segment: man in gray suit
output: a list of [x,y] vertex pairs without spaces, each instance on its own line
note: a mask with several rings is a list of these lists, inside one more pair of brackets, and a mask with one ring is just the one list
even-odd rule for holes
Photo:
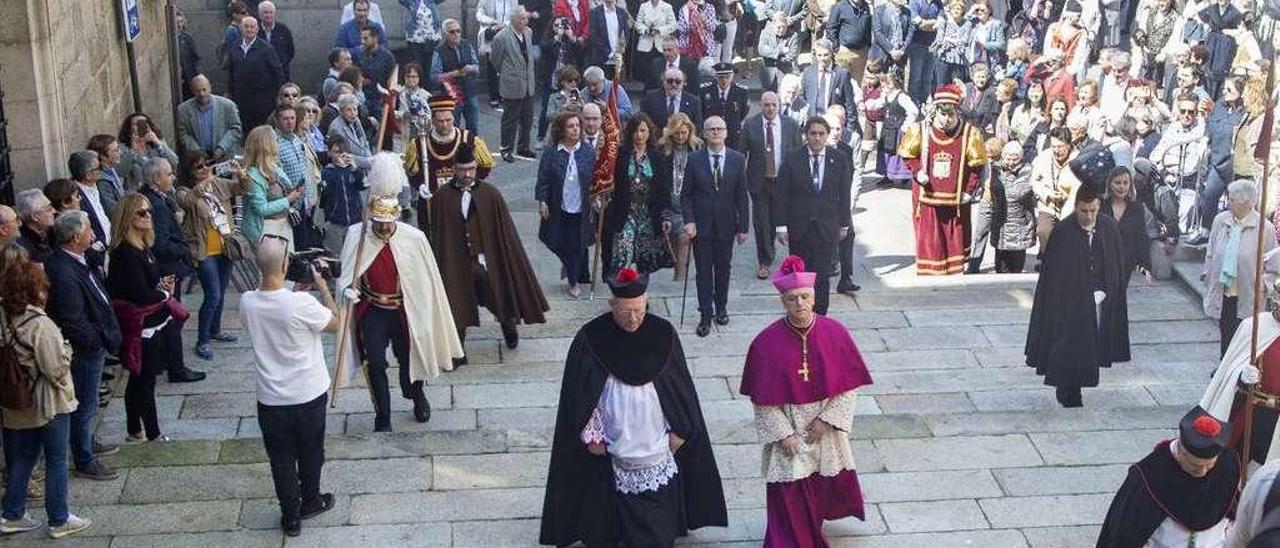
[[777,215],[775,210],[776,178],[785,155],[801,144],[801,133],[798,125],[792,118],[780,116],[780,100],[777,94],[766,91],[761,98],[761,112],[748,117],[744,124],[740,144],[742,153],[747,156],[747,188],[751,198],[753,229],[756,244],[758,268],[755,275],[760,279],[768,279],[775,254],[774,244]]
[[535,85],[532,30],[528,27],[529,15],[524,6],[518,6],[511,12],[510,25],[502,29],[494,38],[491,44],[490,60],[499,75],[499,92],[503,102],[503,111],[501,123],[501,158],[507,162],[514,162],[515,157],[531,161],[536,159],[530,145]]
[[177,124],[179,147],[184,154],[193,151],[203,151],[211,160],[220,161],[230,158],[239,152],[243,133],[238,111],[234,102],[224,97],[212,94],[211,85],[207,77],[199,73],[188,82],[194,96],[179,105],[177,113]]

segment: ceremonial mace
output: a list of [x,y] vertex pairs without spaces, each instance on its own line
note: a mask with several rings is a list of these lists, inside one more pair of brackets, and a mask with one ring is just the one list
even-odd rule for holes
[[1275,396],[1263,392],[1259,385],[1264,377],[1263,365],[1258,354],[1258,341],[1259,333],[1258,316],[1260,312],[1264,288],[1262,283],[1264,257],[1263,253],[1264,239],[1263,229],[1265,220],[1270,166],[1270,149],[1272,145],[1275,122],[1275,63],[1277,59],[1274,55],[1269,61],[1267,69],[1266,97],[1270,106],[1264,115],[1262,133],[1255,149],[1255,158],[1260,159],[1262,164],[1259,212],[1260,216],[1255,250],[1257,259],[1254,270],[1250,355],[1250,363],[1260,371],[1259,382],[1246,389],[1244,408],[1244,430],[1242,438],[1242,478],[1246,482],[1249,474],[1248,465],[1251,460],[1252,423],[1254,407],[1262,401],[1274,401]]

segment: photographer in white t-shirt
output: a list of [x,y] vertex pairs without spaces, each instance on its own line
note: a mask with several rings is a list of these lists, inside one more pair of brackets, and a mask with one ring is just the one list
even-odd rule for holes
[[258,373],[258,420],[282,513],[281,524],[286,535],[297,536],[301,530],[300,520],[316,516],[333,507],[334,499],[331,493],[320,493],[319,486],[324,457],[325,413],[330,379],[323,353],[322,332],[337,332],[339,325],[337,307],[324,279],[312,270],[320,300],[301,290],[304,284],[298,284],[294,290],[287,289],[285,277],[289,262],[286,239],[266,234],[259,244],[256,259],[263,276],[259,289],[244,293],[240,302],[240,313],[244,328],[250,334]]

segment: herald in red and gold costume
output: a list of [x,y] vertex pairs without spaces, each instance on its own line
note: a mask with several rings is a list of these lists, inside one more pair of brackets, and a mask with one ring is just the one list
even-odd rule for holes
[[943,275],[963,272],[966,263],[971,242],[969,204],[980,182],[982,169],[986,162],[981,131],[961,120],[959,107],[962,91],[959,86],[948,84],[934,94],[934,109],[931,125],[917,124],[908,127],[899,145],[898,154],[915,175],[912,190],[913,215],[916,239],[916,255],[917,273],[921,275]]
[[431,110],[431,131],[422,133],[411,141],[404,154],[404,166],[410,182],[418,197],[417,208],[419,228],[425,232],[429,230],[429,199],[440,187],[454,177],[455,156],[461,143],[472,145],[478,166],[477,179],[485,180],[494,166],[494,160],[482,138],[454,125],[455,100],[448,95],[440,94],[431,97],[428,103]]

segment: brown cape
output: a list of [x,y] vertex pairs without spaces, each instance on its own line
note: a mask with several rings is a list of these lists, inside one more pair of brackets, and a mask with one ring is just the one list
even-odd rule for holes
[[474,276],[478,261],[472,258],[466,244],[467,236],[462,217],[461,204],[462,191],[450,184],[442,184],[429,203],[432,222],[430,237],[456,326],[460,328],[479,325],[478,307],[482,304],[501,321],[512,320],[529,324],[545,322],[544,313],[549,307],[525,252],[501,192],[491,184],[477,180],[472,189],[472,219],[486,263],[485,295],[478,294]]

